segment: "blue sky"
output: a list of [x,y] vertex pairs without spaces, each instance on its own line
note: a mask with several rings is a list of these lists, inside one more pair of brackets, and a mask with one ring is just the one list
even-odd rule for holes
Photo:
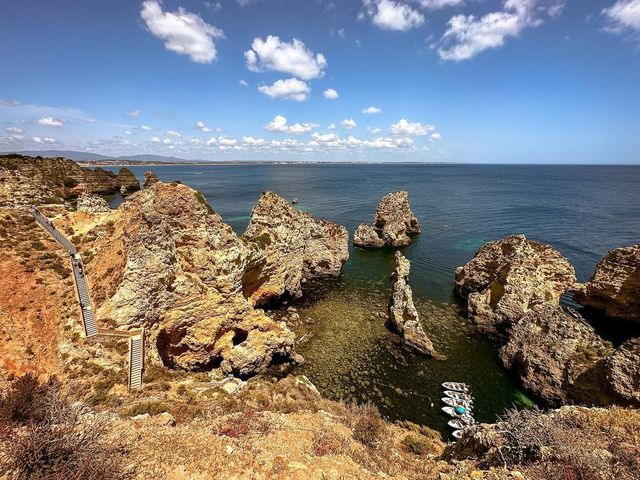
[[640,0],[258,0],[70,1],[23,0],[2,2],[0,17],[0,151],[42,149],[81,150],[116,156],[147,153],[207,160],[434,161],[492,163],[640,163]]

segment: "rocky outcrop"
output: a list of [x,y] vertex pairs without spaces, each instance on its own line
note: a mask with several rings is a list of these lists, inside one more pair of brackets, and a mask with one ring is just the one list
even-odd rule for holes
[[122,167],[119,172],[116,178],[116,181],[119,186],[120,193],[123,195],[128,195],[136,191],[140,190],[140,186],[139,182],[131,171],[127,167]]
[[405,344],[426,355],[441,359],[444,358],[436,352],[432,342],[426,334],[420,323],[418,313],[413,302],[411,286],[408,283],[408,277],[410,270],[410,262],[400,252],[396,252],[395,257],[395,269],[391,276],[392,290],[392,294],[389,306],[389,314],[388,325],[395,331],[400,334]]
[[158,182],[159,180],[156,174],[152,171],[145,171],[144,174],[144,178],[142,188],[145,189],[150,187],[154,184]]
[[251,251],[206,203],[201,194],[180,183],[167,184],[159,182],[129,197],[109,219],[113,223],[112,234],[96,241],[92,248],[92,260],[86,265],[99,321],[122,328],[147,327],[152,358],[170,367],[194,370],[207,370],[220,366],[224,372],[245,377],[262,370],[275,361],[293,356],[294,336],[283,323],[276,323],[261,310],[254,309],[242,293],[242,280]]
[[560,297],[565,292],[575,283],[575,270],[566,258],[550,246],[528,239],[523,235],[515,235],[499,240],[490,242],[481,247],[472,260],[456,270],[456,291],[467,300],[469,316],[480,326],[488,330],[514,322],[533,308],[539,305],[547,305],[558,306]]
[[370,248],[376,248],[384,246],[393,247],[407,246],[411,241],[409,234],[418,234],[421,229],[420,224],[411,210],[407,191],[391,192],[381,199],[376,210],[373,226],[360,224],[354,236],[354,244],[359,247]]
[[111,211],[109,206],[105,199],[97,195],[87,193],[83,193],[78,197],[77,204],[77,211],[89,213],[105,213]]
[[612,348],[603,342],[591,327],[563,311],[561,307],[547,303],[538,305],[531,309],[514,324],[510,328],[508,341],[500,350],[500,357],[506,368],[513,369],[520,378],[524,387],[550,404],[557,405],[573,400],[598,404],[609,403],[602,398],[604,390],[602,380],[604,359],[612,353]]
[[252,252],[243,279],[244,292],[254,305],[264,304],[286,294],[299,298],[302,293],[302,284],[311,279],[327,277],[335,277],[341,274],[342,267],[348,258],[348,231],[342,226],[315,218],[304,212],[295,210],[286,200],[272,192],[265,192],[254,207],[246,230],[243,237]]
[[606,376],[610,390],[626,402],[640,406],[640,337],[625,341],[609,358],[607,362]]
[[55,158],[29,157],[18,155],[8,155],[0,158],[0,204],[16,206],[37,203],[60,203],[64,200],[74,198],[84,193],[109,194],[119,192],[123,186],[126,192],[134,191],[139,186],[132,173],[127,169],[121,169],[118,175],[101,168],[90,169],[82,167],[73,161],[61,157]]
[[578,285],[574,296],[575,300],[586,306],[601,310],[608,316],[640,322],[640,244],[619,248],[610,251],[597,265],[594,274],[586,284]]

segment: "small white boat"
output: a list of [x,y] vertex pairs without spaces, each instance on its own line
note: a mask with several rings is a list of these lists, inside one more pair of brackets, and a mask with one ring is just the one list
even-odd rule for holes
[[469,389],[467,385],[463,383],[459,382],[446,382],[442,384],[442,387],[447,390],[455,391],[457,392],[468,393]]
[[460,406],[452,407],[448,406],[446,406],[441,408],[442,411],[448,415],[452,417],[456,417],[459,418],[469,413],[469,410],[465,408]]
[[455,419],[451,420],[448,422],[448,426],[454,429],[459,430],[463,430],[470,427],[472,424],[466,422],[460,418],[461,419]]
[[450,391],[446,390],[445,392],[444,390],[444,395],[450,398],[466,401],[471,401],[474,399],[471,395],[459,392]]
[[455,430],[452,434],[454,438],[459,439],[463,436],[464,431],[462,430]]
[[473,402],[471,401],[461,400],[447,397],[443,397],[441,400],[445,405],[454,407],[459,405],[470,410],[473,408]]

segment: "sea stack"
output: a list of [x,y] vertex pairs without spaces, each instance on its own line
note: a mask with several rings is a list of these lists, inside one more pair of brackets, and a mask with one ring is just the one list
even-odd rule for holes
[[150,187],[159,181],[159,180],[156,174],[152,171],[144,171],[144,176],[142,188],[145,189]]
[[577,285],[574,299],[584,305],[593,308],[603,311],[607,316],[633,321],[640,322],[640,244],[612,249],[597,265],[594,274],[586,284]]
[[407,191],[399,191],[387,194],[380,200],[376,212],[373,225],[360,224],[354,236],[354,245],[365,248],[396,247],[406,246],[412,242],[409,234],[418,234],[421,230],[420,224],[411,209]]
[[390,328],[400,334],[404,342],[409,346],[423,354],[439,359],[444,359],[441,355],[436,352],[432,342],[424,331],[420,323],[418,313],[413,302],[412,291],[408,281],[408,277],[410,270],[410,262],[400,252],[396,252],[395,257],[395,269],[391,276],[392,288],[392,295],[389,306],[389,315],[388,324]]

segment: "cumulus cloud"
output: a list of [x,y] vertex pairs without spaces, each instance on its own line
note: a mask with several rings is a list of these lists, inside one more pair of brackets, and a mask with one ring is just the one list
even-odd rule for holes
[[302,123],[288,124],[287,118],[281,115],[278,115],[273,118],[273,120],[266,124],[263,128],[268,131],[280,133],[302,134],[310,131],[318,125],[307,123]]
[[145,124],[139,126],[140,129],[145,131],[149,131],[153,130],[153,128],[147,125],[143,125]]
[[290,78],[285,80],[278,80],[270,86],[259,86],[258,89],[261,93],[273,98],[290,99],[298,101],[302,101],[306,100],[310,91],[310,87],[305,82],[295,78]]
[[39,125],[58,128],[63,126],[64,125],[64,121],[53,117],[43,117],[39,119],[38,118],[37,122]]
[[173,136],[171,137],[181,138],[182,135],[179,132],[171,130],[169,130],[164,133],[168,136]]
[[411,136],[422,136],[427,135],[432,132],[434,132],[435,128],[433,125],[424,125],[419,122],[414,123],[410,122],[405,119],[401,119],[398,123],[391,125],[390,130],[393,135],[398,136],[410,137]]
[[25,132],[21,129],[16,127],[9,127],[5,129],[6,132],[10,134],[21,134]]
[[418,2],[423,8],[431,10],[437,10],[449,7],[453,7],[463,5],[465,2],[465,0],[418,0]]
[[542,22],[539,13],[545,13],[550,16],[557,15],[557,7],[562,3],[557,0],[517,0],[505,0],[503,4],[503,10],[487,14],[479,18],[472,15],[456,15],[449,20],[447,28],[440,42],[438,53],[441,59],[446,60],[460,61],[472,58],[479,53],[487,49],[497,48],[503,45],[508,37],[518,37],[526,28],[539,26]]
[[636,33],[640,32],[640,0],[619,0],[611,6],[602,10],[602,14],[607,18],[608,22],[607,30],[616,33]]
[[212,131],[212,129],[204,124],[205,123],[201,121],[197,121],[195,127],[206,133],[208,133]]
[[349,118],[350,119],[344,119],[341,123],[342,127],[345,129],[349,130],[355,128],[357,125],[355,121],[353,119]]
[[425,20],[424,15],[407,4],[399,1],[389,0],[363,0],[363,6],[364,8],[362,17],[368,16],[374,25],[386,30],[405,31],[421,26]]
[[243,86],[247,87],[249,85],[247,81],[243,79],[240,79],[239,82],[240,85]]
[[218,137],[218,144],[222,146],[234,146],[237,144],[237,140],[234,138],[227,137],[223,136],[219,136],[221,137]]
[[140,114],[140,110],[135,110],[131,111],[125,112],[125,115],[131,117],[138,117]]
[[374,114],[381,113],[382,111],[379,107],[375,106],[370,106],[361,110],[362,113],[365,114]]
[[192,61],[199,63],[211,63],[216,57],[217,53],[214,40],[224,37],[223,31],[207,23],[198,15],[187,11],[181,7],[175,12],[163,11],[160,3],[156,0],[147,0],[143,2],[140,14],[150,32],[164,41],[165,48],[176,53],[189,56]]
[[328,127],[329,130],[335,130],[337,128],[335,123],[331,123]]
[[246,65],[248,69],[257,72],[266,70],[284,72],[305,80],[310,80],[322,76],[327,65],[326,59],[322,53],[315,54],[307,48],[303,42],[294,38],[291,43],[284,42],[277,36],[270,35],[266,39],[254,38],[251,49],[245,52]]
[[329,88],[329,89],[324,90],[323,95],[325,98],[332,100],[338,99],[339,97],[339,95],[337,91],[333,89]]
[[151,142],[157,143],[161,143],[162,139],[157,136],[152,136],[150,139]]

